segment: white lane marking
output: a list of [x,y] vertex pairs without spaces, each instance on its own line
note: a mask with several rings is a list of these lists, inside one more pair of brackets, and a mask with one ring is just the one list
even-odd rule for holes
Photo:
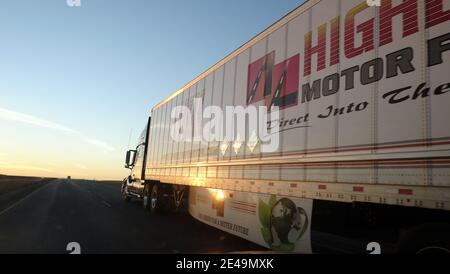
[[[48,187],[51,183],[52,182],[50,182],[45,185],[36,189],[21,199],[17,201],[8,207],[1,211],[0,212],[0,216],[4,214],[5,213],[18,205],[22,202],[27,199],[33,195],[37,192],[43,189]],[[53,182],[55,182],[54,180]]]
[[103,204],[110,208],[112,207],[110,204],[105,201],[102,201]]
[[[111,208],[112,208],[112,205],[105,201],[106,199],[101,195],[94,191],[93,190],[93,189],[88,189],[83,187],[79,185],[77,185],[73,183],[74,186],[80,190],[85,191],[88,193],[89,193],[90,197],[93,201],[101,200],[101,204],[102,202],[106,207]],[[91,188],[91,186],[88,187]],[[93,187],[94,188],[95,190],[95,187]]]

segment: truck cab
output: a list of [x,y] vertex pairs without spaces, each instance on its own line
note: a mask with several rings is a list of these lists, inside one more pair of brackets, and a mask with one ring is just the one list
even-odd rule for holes
[[142,198],[143,193],[145,184],[145,169],[148,137],[149,128],[151,119],[149,118],[148,122],[146,126],[140,135],[135,149],[129,150],[126,152],[125,167],[126,168],[130,169],[130,175],[126,177],[123,181],[122,188],[122,194],[125,200],[129,201],[131,197]]
[[149,180],[146,177],[147,158],[150,132],[151,117],[149,117],[148,121],[138,140],[136,148],[126,152],[125,167],[126,168],[130,169],[130,175],[126,177],[123,181],[121,190],[123,199],[128,202],[132,199],[137,199],[142,202],[143,208],[153,213],[158,213],[163,211],[174,210],[176,211],[183,206],[184,201],[188,196],[184,194],[188,191],[187,187],[181,185],[166,184],[153,180]]

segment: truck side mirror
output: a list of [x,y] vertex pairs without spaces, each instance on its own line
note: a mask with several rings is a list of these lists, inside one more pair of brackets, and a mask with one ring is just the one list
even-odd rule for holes
[[132,168],[134,165],[135,160],[136,150],[128,150],[126,154],[125,165],[126,168]]

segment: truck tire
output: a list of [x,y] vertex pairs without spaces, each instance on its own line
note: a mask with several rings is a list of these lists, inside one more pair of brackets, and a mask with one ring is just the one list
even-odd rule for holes
[[144,187],[142,203],[143,208],[147,211],[151,211],[151,200],[152,184],[146,184]]
[[153,214],[158,214],[162,212],[164,207],[164,202],[162,198],[162,192],[160,187],[159,184],[156,183],[152,185],[150,196],[150,212]]
[[450,226],[443,224],[424,224],[419,226],[411,228],[402,235],[399,245],[398,249],[398,253],[421,254],[445,254],[450,255],[450,238],[447,231],[450,231]]
[[121,195],[122,193],[122,199],[126,202],[130,202],[131,198],[131,197],[127,195],[126,190],[126,186],[125,184],[122,188]]

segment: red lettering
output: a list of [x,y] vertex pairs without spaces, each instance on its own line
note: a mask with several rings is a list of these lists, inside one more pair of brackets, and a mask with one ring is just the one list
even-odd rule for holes
[[380,26],[379,30],[380,36],[380,46],[382,46],[390,43],[393,41],[392,28],[392,18],[402,13],[403,21],[403,37],[411,35],[419,31],[418,24],[418,9],[417,0],[403,0],[403,2],[392,8],[392,0],[383,0],[381,4],[380,13]]
[[330,21],[331,25],[331,29],[330,48],[330,66],[334,65],[338,63],[339,63],[339,55],[340,47],[339,43],[340,27],[340,17],[337,17]]
[[307,33],[304,38],[305,44],[305,52],[304,61],[305,59],[304,68],[304,76],[307,76],[311,74],[311,58],[313,54],[317,54],[317,71],[323,70],[326,66],[326,23],[318,27],[318,42],[316,46],[312,47],[312,32]]
[[360,4],[348,12],[345,19],[345,42],[344,40],[345,50],[344,50],[346,58],[352,58],[361,54],[368,51],[373,50],[374,46],[373,38],[374,34],[374,18],[370,19],[367,21],[362,23],[356,27],[356,33],[362,33],[362,43],[359,47],[355,47],[355,16],[369,7],[365,1]]
[[427,0],[425,6],[426,4],[426,28],[429,28],[442,23],[446,21],[450,20],[450,10],[443,11],[443,0]]

